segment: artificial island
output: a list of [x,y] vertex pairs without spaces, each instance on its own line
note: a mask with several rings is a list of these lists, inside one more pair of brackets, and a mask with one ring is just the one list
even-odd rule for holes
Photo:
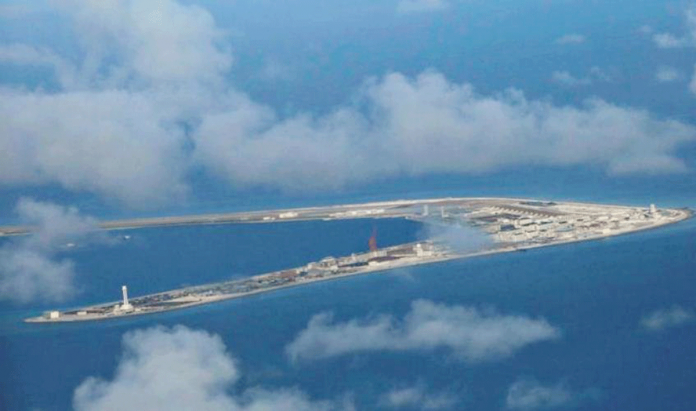
[[[182,288],[128,299],[126,286],[122,286],[122,300],[90,306],[60,311],[56,310],[25,320],[34,323],[49,323],[111,319],[174,310],[316,282],[417,265],[488,254],[527,250],[533,248],[597,239],[655,228],[687,219],[693,214],[689,209],[659,209],[654,206],[640,207],[502,198],[440,198],[436,199],[405,200],[348,205],[234,213],[124,220],[100,223],[100,228],[109,230],[146,227],[194,224],[230,224],[275,223],[303,220],[322,220],[372,218],[405,218],[446,227],[464,227],[481,233],[488,241],[478,243],[476,247],[456,247],[444,238],[433,237],[421,241],[383,248],[378,247],[374,235],[368,240],[369,250],[348,256],[330,257],[302,266],[250,277]],[[0,235],[17,235],[31,232],[31,227],[0,227]]]

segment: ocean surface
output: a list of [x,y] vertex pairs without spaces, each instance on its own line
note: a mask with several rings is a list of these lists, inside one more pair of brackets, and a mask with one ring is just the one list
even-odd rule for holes
[[[446,391],[458,395],[454,410],[503,410],[508,387],[521,378],[535,379],[547,385],[564,384],[578,399],[560,409],[628,411],[696,410],[696,321],[650,333],[641,326],[641,319],[652,312],[677,306],[696,312],[696,219],[645,233],[590,242],[449,262],[312,284],[191,309],[125,320],[43,326],[23,324],[21,320],[46,310],[117,300],[125,282],[132,296],[296,266],[328,256],[363,251],[374,228],[381,246],[419,239],[425,230],[417,223],[400,220],[359,220],[334,222],[201,226],[114,231],[109,245],[79,245],[59,255],[75,261],[79,294],[64,304],[0,302],[0,411],[71,410],[74,390],[89,376],[111,379],[122,356],[122,337],[126,332],[158,325],[182,325],[220,335],[244,374],[235,391],[251,387],[296,387],[315,399],[353,398],[359,411],[378,409],[379,397],[392,388],[423,385],[430,392]],[[511,87],[523,91],[527,99],[577,106],[595,98],[695,125],[696,100],[687,87],[694,73],[693,48],[658,49],[652,34],[688,35],[685,2],[616,0],[588,2],[548,1],[451,2],[443,13],[395,14],[396,3],[359,0],[284,2],[265,0],[226,2],[207,0],[201,2],[231,40],[235,63],[229,74],[232,87],[273,108],[281,119],[304,113],[315,117],[352,104],[355,96],[370,81],[395,71],[411,77],[432,69],[456,84],[471,84],[480,96],[495,96]],[[79,208],[82,214],[108,219],[189,213],[225,212],[445,196],[503,196],[664,207],[696,207],[696,179],[693,172],[670,175],[611,175],[600,165],[560,167],[525,165],[475,175],[377,176],[367,184],[329,192],[286,192],[254,187],[241,189],[208,175],[188,175],[192,192],[188,199],[162,208],[126,209],[109,198],[52,183],[0,187],[0,225],[20,223],[15,207],[22,196]],[[439,351],[371,352],[297,364],[290,363],[284,350],[314,315],[330,310],[338,321],[389,314],[401,319],[416,299],[469,307],[494,308],[501,313],[544,317],[563,332],[560,339],[528,346],[507,359],[470,365]],[[82,39],[52,10],[0,22],[0,45],[29,44],[80,62]],[[3,86],[54,91],[58,88],[50,68],[0,65]],[[563,70],[578,78],[590,76],[597,67],[611,79],[577,87],[554,83],[552,73]],[[696,143],[680,145],[678,154],[690,171],[696,169]],[[675,67],[681,78],[671,83],[656,82],[655,73],[660,66]],[[560,46],[556,40],[567,34],[583,35],[583,43]],[[0,1],[6,13],[24,9],[24,2]],[[262,74],[275,66],[277,77]]]
[[[696,221],[690,220],[670,227],[597,241],[448,262],[312,284],[195,308],[130,319],[42,326],[23,324],[20,320],[53,305],[16,306],[5,303],[0,307],[0,402],[3,410],[71,410],[74,389],[89,376],[111,379],[122,354],[121,339],[126,331],[159,325],[181,325],[219,334],[244,373],[235,390],[251,387],[297,387],[314,399],[336,399],[349,394],[359,410],[379,409],[379,395],[398,386],[424,384],[429,390],[455,392],[458,399],[452,409],[504,410],[507,387],[522,377],[555,384],[559,381],[578,395],[571,408],[579,410],[693,410],[696,403],[696,325],[688,323],[655,333],[641,328],[641,318],[656,310],[675,306],[696,309]],[[192,284],[197,284],[295,266],[330,255],[342,255],[364,250],[374,228],[381,246],[419,239],[425,231],[421,224],[404,220],[357,220],[346,221],[176,227],[111,232],[115,245],[78,246],[64,254],[76,262],[82,291],[68,306],[119,299],[119,285],[126,283],[132,296]],[[563,332],[559,340],[533,344],[500,361],[468,364],[440,351],[368,352],[294,364],[285,355],[285,348],[318,312],[333,312],[337,322],[389,313],[401,319],[416,299],[545,318]]]

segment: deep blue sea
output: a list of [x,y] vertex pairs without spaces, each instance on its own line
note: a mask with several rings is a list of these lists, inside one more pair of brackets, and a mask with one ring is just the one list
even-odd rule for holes
[[[5,303],[0,309],[0,402],[3,410],[71,410],[73,390],[90,375],[110,379],[121,357],[121,338],[126,331],[153,326],[178,324],[219,334],[245,374],[236,389],[261,385],[266,388],[297,387],[316,399],[334,399],[349,393],[360,410],[378,409],[378,396],[397,385],[425,383],[430,389],[455,391],[460,399],[453,409],[504,410],[506,389],[522,375],[548,382],[562,381],[575,391],[593,393],[573,406],[579,410],[693,410],[696,403],[696,326],[688,324],[651,334],[640,327],[640,318],[654,310],[674,306],[696,309],[696,221],[692,220],[670,227],[611,239],[449,262],[307,285],[201,307],[132,319],[42,326],[22,324],[20,318],[40,312],[45,306],[16,307]],[[79,247],[65,254],[76,262],[82,292],[69,306],[118,299],[120,284],[127,283],[133,295],[295,266],[329,255],[341,255],[364,250],[372,230],[376,228],[381,246],[410,241],[422,236],[421,224],[403,220],[358,220],[348,221],[178,227],[111,232],[113,236],[131,235],[118,245]],[[292,365],[283,350],[318,312],[333,311],[336,322],[388,313],[401,318],[417,298],[454,305],[497,308],[498,312],[542,316],[563,332],[559,340],[530,345],[505,360],[476,364],[455,361],[445,351],[369,352]]]
[[[454,410],[503,410],[508,387],[523,376],[551,385],[561,382],[581,398],[559,409],[623,411],[696,411],[696,320],[652,334],[641,327],[640,319],[656,310],[678,306],[696,313],[696,223],[696,218],[670,227],[617,238],[423,266],[308,285],[191,309],[131,319],[77,324],[27,325],[21,319],[55,308],[64,308],[120,299],[120,286],[126,283],[132,296],[297,266],[331,255],[338,256],[366,250],[368,238],[376,228],[381,247],[422,237],[422,225],[404,220],[366,220],[248,225],[197,226],[113,231],[111,244],[79,245],[58,256],[75,261],[79,294],[64,304],[0,302],[0,411],[71,411],[74,390],[89,376],[111,379],[122,356],[123,333],[156,325],[181,325],[219,335],[243,372],[235,393],[250,387],[295,387],[317,400],[352,397],[358,410],[379,409],[379,396],[392,388],[423,385],[431,392],[446,391],[458,395]],[[350,105],[367,83],[395,71],[411,77],[432,69],[456,84],[471,84],[480,96],[495,96],[510,88],[521,90],[529,100],[581,107],[587,99],[599,98],[620,106],[645,110],[660,119],[670,118],[696,125],[696,100],[688,85],[694,74],[694,47],[659,49],[651,35],[664,32],[689,38],[685,1],[430,1],[451,6],[437,13],[395,14],[396,1],[351,0],[325,1],[200,1],[194,2],[209,10],[230,42],[235,62],[227,80],[232,88],[273,109],[281,119],[303,113],[313,119]],[[328,192],[286,192],[269,188],[235,186],[199,170],[189,172],[190,197],[162,208],[130,209],[77,183],[62,187],[48,175],[38,184],[0,186],[0,225],[20,223],[15,207],[22,196],[79,208],[81,213],[102,219],[266,209],[443,196],[504,196],[665,207],[696,207],[696,145],[692,142],[676,149],[690,172],[671,175],[609,175],[600,164],[559,167],[524,164],[482,174],[375,177],[369,183]],[[561,339],[533,344],[500,361],[469,364],[440,351],[369,352],[292,365],[283,351],[314,315],[331,310],[337,322],[389,314],[402,319],[417,298],[466,307],[493,307],[501,313],[543,317],[562,331]],[[80,63],[84,40],[56,10],[44,10],[45,2],[0,1],[0,45],[29,44]],[[0,63],[0,86],[53,91],[58,87],[49,66],[11,65]],[[612,79],[574,87],[553,82],[552,72],[565,71],[580,79],[599,68]],[[667,84],[655,80],[660,66],[675,67],[681,78]],[[556,40],[567,34],[583,35],[584,42],[562,46]],[[282,75],[274,79],[262,74],[274,64]]]

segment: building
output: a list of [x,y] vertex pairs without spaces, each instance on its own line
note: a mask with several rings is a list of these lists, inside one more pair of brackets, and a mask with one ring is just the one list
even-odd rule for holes
[[123,304],[118,308],[123,311],[128,311],[133,309],[133,306],[129,303],[128,298],[127,289],[126,285],[122,285]]

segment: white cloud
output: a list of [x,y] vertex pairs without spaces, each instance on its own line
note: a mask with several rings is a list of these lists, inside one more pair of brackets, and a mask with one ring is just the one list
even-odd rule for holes
[[657,310],[642,318],[641,325],[646,329],[650,331],[661,331],[665,329],[680,326],[693,321],[696,320],[696,316],[693,311],[677,306],[675,306],[669,309],[663,309]]
[[3,246],[0,250],[0,299],[21,303],[27,303],[39,300],[46,302],[62,302],[73,296],[76,291],[74,284],[75,270],[74,263],[68,259],[57,260],[51,255],[38,250],[23,246]]
[[508,357],[529,344],[560,338],[560,331],[549,324],[545,319],[516,315],[503,315],[493,311],[459,306],[448,306],[425,300],[419,300],[412,303],[412,307],[403,320],[396,320],[392,316],[384,315],[368,319],[354,319],[344,323],[334,323],[331,315],[326,313],[313,316],[306,328],[285,349],[292,361],[324,358],[358,352],[380,351],[430,350],[445,348],[462,360],[470,362],[488,361]]
[[0,299],[4,299],[24,303],[36,300],[51,301],[64,301],[74,294],[76,290],[73,282],[75,275],[74,263],[68,259],[60,259],[56,254],[67,242],[86,242],[95,236],[96,223],[93,219],[81,216],[75,208],[66,208],[48,203],[42,203],[27,199],[23,199],[18,202],[17,211],[22,221],[33,226],[33,234],[8,240],[0,249]]
[[[492,95],[479,95],[470,84],[452,83],[436,72],[426,72],[412,79],[396,72],[366,81],[353,103],[340,106],[320,116],[305,112],[287,118],[237,92],[226,80],[232,60],[227,39],[208,12],[196,6],[182,5],[171,0],[103,1],[74,0],[61,4],[74,22],[77,37],[83,40],[82,57],[71,61],[43,48],[16,45],[0,46],[0,59],[18,64],[53,66],[61,89],[53,92],[0,89],[0,186],[57,183],[70,190],[91,192],[133,206],[145,207],[185,199],[191,174],[201,169],[219,175],[234,187],[261,186],[285,190],[316,190],[335,189],[391,177],[412,176],[436,173],[481,173],[528,165],[564,166],[587,165],[607,170],[610,174],[682,172],[687,168],[677,154],[681,144],[695,140],[696,129],[684,123],[655,118],[645,111],[621,107],[594,98],[581,106],[556,106],[545,100],[528,100],[518,89]],[[586,77],[591,81],[607,81],[604,74],[592,68]]]
[[[110,0],[102,1],[80,0],[68,0],[62,7],[73,19],[78,31],[82,36],[87,55],[81,69],[94,81],[101,80],[110,84],[127,84],[132,86],[155,85],[179,85],[183,83],[198,82],[220,85],[222,80],[221,76],[231,67],[232,59],[224,34],[216,25],[212,15],[207,10],[195,5],[186,5],[170,0]],[[119,59],[117,63],[107,63],[115,58]],[[107,73],[100,73],[104,68]]]
[[593,82],[588,78],[577,78],[572,75],[567,71],[553,71],[551,78],[554,82],[569,86],[574,86],[589,85]]
[[638,28],[638,32],[645,35],[649,35],[653,33],[654,31],[654,29],[649,25],[644,25]]
[[305,394],[297,389],[284,389],[268,390],[256,387],[237,394],[234,388],[241,376],[237,363],[228,352],[219,336],[181,326],[171,328],[157,327],[129,332],[123,338],[124,352],[111,380],[94,377],[87,378],[75,389],[73,403],[76,411],[141,410],[266,411],[312,411],[339,409],[341,405],[326,401],[313,401]]
[[591,67],[588,74],[593,80],[605,82],[610,82],[614,80],[613,76],[608,73],[599,67],[595,66],[594,66],[592,67]]
[[567,34],[563,36],[562,36],[555,40],[555,43],[561,45],[574,44],[578,44],[583,43],[586,41],[586,37],[583,35],[574,33],[572,34]]
[[189,167],[185,149],[184,124],[192,114],[192,107],[204,107],[210,101],[209,90],[222,85],[222,75],[230,66],[231,58],[210,13],[196,6],[184,6],[172,1],[160,0],[100,2],[82,0],[61,3],[61,7],[74,20],[76,33],[83,42],[84,58],[78,63],[71,63],[47,51],[19,45],[0,48],[0,58],[16,64],[54,65],[63,90],[53,93],[0,89],[0,118],[9,119],[0,124],[0,152],[4,154],[0,166],[0,184],[36,184],[56,182],[71,190],[94,192],[133,206],[153,205],[180,200],[186,192],[184,176]]
[[661,66],[657,68],[656,76],[656,80],[661,83],[672,82],[681,79],[681,73],[676,68],[668,66]]
[[609,82],[613,81],[613,77],[599,67],[593,66],[584,77],[575,77],[567,71],[554,71],[551,77],[552,81],[567,86],[573,87],[590,85],[596,82]]
[[[653,149],[643,150],[649,145],[666,143],[683,133],[675,129],[666,132],[663,137],[658,136],[649,124],[654,122],[647,113],[620,108],[599,100],[590,100],[583,108],[557,107],[545,102],[527,100],[520,91],[512,90],[493,97],[477,95],[471,86],[452,84],[436,73],[427,73],[410,80],[399,74],[391,74],[370,89],[368,94],[374,102],[373,112],[378,113],[380,123],[387,127],[377,135],[388,137],[380,147],[394,153],[380,158],[400,160],[399,168],[410,174],[420,174],[426,172],[483,172],[518,164],[553,164],[604,163],[612,172],[647,171],[651,169],[655,172],[683,169],[683,164],[674,157],[675,162],[663,155],[657,155]],[[680,138],[693,139],[690,129]],[[630,152],[635,150],[644,152],[634,157]],[[614,150],[622,145],[622,154]],[[652,164],[648,157],[659,162]],[[631,140],[631,147],[623,145]]]
[[659,173],[684,171],[687,167],[672,153],[682,142],[693,141],[696,130],[681,122],[656,120],[645,111],[622,108],[597,99],[587,101],[584,107],[558,107],[544,101],[529,101],[516,89],[494,96],[477,95],[469,84],[451,84],[439,73],[427,72],[413,79],[394,73],[368,83],[362,97],[369,114],[365,115],[348,106],[321,118],[306,115],[280,120],[271,111],[248,102],[233,109],[205,117],[194,135],[197,161],[238,185],[266,185],[276,187],[314,189],[333,188],[395,175],[418,175],[441,172],[462,173],[480,173],[526,164],[565,165],[590,164],[606,167],[611,173]]
[[80,91],[49,94],[39,92],[29,93],[7,91],[0,94],[0,117],[7,119],[0,124],[0,152],[4,153],[0,165],[0,183],[10,184],[56,182],[71,190],[96,192],[108,198],[116,198],[128,204],[160,203],[180,199],[186,191],[181,177],[185,166],[182,152],[183,132],[166,117],[165,109],[148,94],[115,90],[98,92]]
[[686,38],[678,38],[671,34],[667,33],[658,33],[653,35],[653,40],[656,45],[660,48],[668,49],[673,48],[680,48],[685,47],[691,45],[690,39]]
[[654,43],[660,48],[670,49],[675,48],[691,47],[696,46],[696,7],[693,6],[686,9],[685,14],[685,22],[686,34],[679,36],[669,33],[655,33],[652,38]]
[[297,73],[297,68],[291,65],[283,63],[277,60],[271,59],[266,61],[258,74],[258,78],[270,82],[274,82],[289,81],[296,77]]
[[34,47],[22,44],[12,44],[10,45],[0,45],[0,62],[10,64],[18,65],[41,66],[46,66],[52,68],[55,72],[58,82],[63,85],[71,87],[75,85],[77,74],[73,65],[68,61],[49,50]]
[[395,409],[402,408],[408,408],[424,410],[435,410],[450,409],[454,407],[459,400],[457,396],[450,392],[445,391],[441,392],[429,392],[423,384],[418,384],[413,386],[401,388],[396,388],[385,393],[380,398],[379,403],[381,406]]
[[506,406],[511,409],[531,410],[533,409],[552,408],[567,405],[575,400],[575,396],[562,382],[554,385],[543,385],[537,381],[532,379],[520,379],[514,383],[509,387],[506,399]]
[[[653,36],[653,40],[658,47],[663,48],[669,48],[696,47],[696,6],[691,5],[685,12],[685,34],[681,36],[677,36],[669,33],[658,33]],[[658,72],[657,77],[658,81],[662,82],[673,81],[681,77],[679,72],[671,71]],[[688,88],[692,93],[696,94],[696,65]]]
[[401,13],[406,13],[427,12],[441,10],[447,8],[450,4],[445,0],[400,0],[397,6],[397,11]]
[[[204,116],[202,123],[194,135],[196,146],[196,160],[236,185],[265,185],[289,189],[316,189],[337,188],[353,182],[369,180],[371,175],[382,167],[378,164],[372,164],[375,153],[369,151],[375,148],[373,139],[365,135],[371,131],[365,127],[365,119],[350,109],[341,109],[322,118],[314,118],[308,115],[301,115],[283,120],[278,120],[271,109],[248,102],[242,102],[238,106],[221,113]],[[366,136],[364,140],[360,141],[360,135]]]

